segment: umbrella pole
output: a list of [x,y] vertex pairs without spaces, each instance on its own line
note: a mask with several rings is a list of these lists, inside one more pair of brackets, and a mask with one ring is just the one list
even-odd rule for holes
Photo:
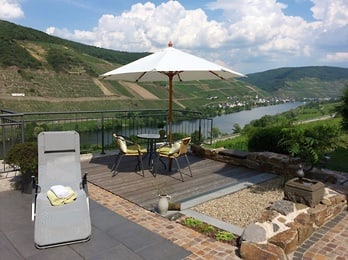
[[172,129],[172,103],[173,99],[172,86],[173,82],[172,84],[174,74],[170,73],[169,75],[168,73],[169,81],[169,111],[168,115],[169,129],[169,143],[171,146],[173,142]]
[[[172,84],[174,74],[171,71],[168,75],[169,79],[169,111],[168,115],[169,129],[169,144],[171,148],[173,142],[172,129],[172,103],[173,99]],[[169,158],[168,167],[168,171],[170,172],[172,168],[172,160],[173,159]]]

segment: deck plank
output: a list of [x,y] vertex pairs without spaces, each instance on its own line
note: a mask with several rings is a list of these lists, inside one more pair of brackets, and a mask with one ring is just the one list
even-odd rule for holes
[[193,155],[189,155],[193,177],[189,177],[189,172],[185,160],[180,160],[180,165],[184,174],[184,182],[181,181],[180,175],[177,170],[174,162],[172,172],[168,173],[160,163],[158,173],[155,178],[148,169],[148,164],[144,162],[145,172],[144,177],[134,171],[137,159],[125,157],[122,160],[119,168],[119,172],[116,176],[112,177],[111,169],[115,156],[107,156],[81,161],[82,172],[88,172],[88,181],[132,202],[149,210],[153,210],[158,201],[157,190],[159,186],[167,187],[172,198],[172,202],[178,202],[186,200],[191,197],[224,187],[227,185],[231,185],[249,177],[261,174],[261,172],[216,161],[197,157]]

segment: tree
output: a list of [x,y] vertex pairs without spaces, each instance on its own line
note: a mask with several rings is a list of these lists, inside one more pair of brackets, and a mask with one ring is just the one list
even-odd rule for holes
[[348,130],[348,84],[346,84],[344,89],[343,92],[343,96],[341,97],[342,103],[341,105],[337,107],[336,111],[341,114],[342,118],[342,127],[344,130]]
[[284,137],[279,141],[279,145],[284,147],[288,152],[291,157],[299,157],[304,165],[305,167],[305,172],[310,171],[318,162],[323,155],[334,150],[341,145],[340,132],[340,127],[336,124],[331,123],[329,124],[320,124],[312,126],[306,127],[294,127],[286,128],[282,129],[282,134]]
[[217,138],[221,133],[219,129],[220,128],[213,127],[212,130],[212,136],[213,138]]
[[241,133],[242,129],[240,125],[237,123],[234,124],[232,129],[234,134]]

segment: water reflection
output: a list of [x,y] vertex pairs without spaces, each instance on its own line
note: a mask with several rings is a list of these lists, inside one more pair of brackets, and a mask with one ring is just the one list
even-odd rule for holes
[[284,112],[288,111],[304,104],[303,102],[295,102],[291,103],[288,103],[270,106],[262,107],[255,108],[250,110],[246,110],[230,114],[214,117],[214,127],[219,128],[220,132],[229,134],[233,132],[232,131],[233,125],[237,123],[242,128],[253,120],[259,119],[266,115],[275,115]]
[[[303,102],[295,102],[293,103],[288,103],[270,106],[263,107],[259,107],[249,110],[247,110],[215,117],[213,119],[213,127],[219,128],[220,132],[230,134],[235,123],[239,124],[242,128],[253,120],[258,119],[265,115],[273,115],[288,111],[304,104]],[[101,131],[99,130],[98,132],[90,133],[84,133],[80,135],[81,141],[81,145],[86,144],[101,144]],[[178,132],[182,132],[184,128],[189,132],[186,134],[191,134],[190,129],[194,129],[197,124],[197,120],[192,120],[184,122],[173,124],[173,133]],[[138,129],[128,129],[126,133],[119,133],[117,134],[128,136],[135,135],[139,133],[158,133],[159,128],[144,128]],[[104,132],[104,139],[105,145],[111,144],[113,141],[112,135],[112,131],[110,130]],[[202,132],[205,133],[210,131],[210,125],[202,125]],[[185,127],[182,126],[185,124]]]

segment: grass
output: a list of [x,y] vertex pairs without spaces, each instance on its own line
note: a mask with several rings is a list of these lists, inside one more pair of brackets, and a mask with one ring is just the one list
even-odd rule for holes
[[348,148],[338,148],[337,150],[328,154],[328,155],[330,158],[323,166],[324,168],[336,171],[339,171],[347,173],[348,176],[348,160],[347,162],[348,154]]

